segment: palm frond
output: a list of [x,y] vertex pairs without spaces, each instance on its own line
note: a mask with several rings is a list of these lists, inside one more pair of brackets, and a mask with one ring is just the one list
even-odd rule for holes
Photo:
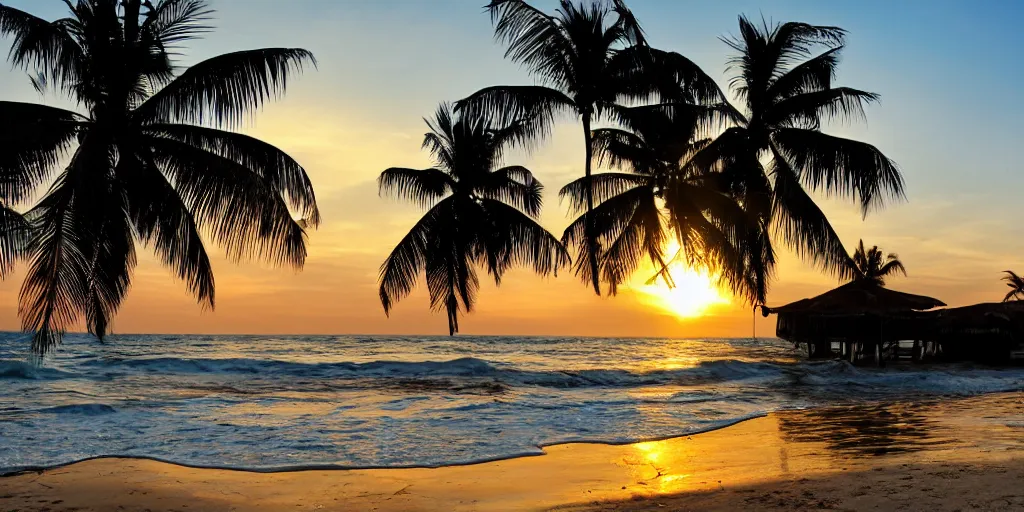
[[638,196],[632,214],[619,231],[609,241],[607,233],[601,243],[603,248],[600,259],[601,278],[608,284],[608,295],[616,295],[619,284],[623,283],[634,273],[645,255],[656,265],[664,264],[663,251],[665,236],[662,214],[658,207],[653,191],[649,188],[640,188],[635,191]]
[[505,150],[509,148],[522,148],[528,150],[533,149],[535,143],[546,134],[547,127],[541,116],[536,116],[530,119],[522,119],[514,121],[507,126],[497,129],[491,128],[489,119],[485,118],[480,119],[484,124],[485,131],[490,132],[492,138],[491,142],[494,149],[493,158],[499,161],[504,155]]
[[539,216],[542,206],[542,198],[543,186],[528,169],[522,166],[506,166],[487,174],[483,184],[475,189],[480,196],[507,204],[524,212],[533,219]]
[[469,118],[487,117],[497,126],[505,126],[525,120],[533,138],[542,138],[549,134],[556,115],[575,112],[576,106],[572,99],[558,90],[541,86],[496,86],[482,89],[455,104],[455,111]]
[[[759,216],[746,210],[742,204],[719,187],[718,182],[705,180],[703,175],[685,180],[673,180],[662,194],[668,215],[670,229],[674,231],[690,267],[706,269],[709,273],[719,275],[720,284],[726,284],[734,293],[744,296],[753,303],[763,303],[769,279],[774,269],[774,253],[762,227]],[[661,276],[668,269],[663,266]]]
[[312,227],[318,226],[321,220],[312,185],[304,168],[289,155],[272,145],[250,136],[216,129],[191,125],[171,124],[153,124],[145,126],[144,131],[148,134],[178,141],[225,158],[246,168],[261,178],[267,186],[287,199],[290,206],[301,215],[305,224]]
[[290,74],[300,72],[306,64],[317,65],[313,55],[306,50],[289,48],[266,48],[225,54],[205,60],[189,68],[138,107],[133,115],[138,123],[155,123],[178,122],[193,124],[214,123],[221,126],[232,127],[243,123],[251,113],[269,99],[275,99],[283,94]]
[[162,0],[147,14],[142,26],[142,32],[165,49],[175,49],[183,43],[196,38],[213,29],[209,24],[215,11],[209,7],[207,0]]
[[859,201],[865,214],[874,206],[882,206],[886,198],[895,199],[904,198],[904,185],[902,176],[896,164],[875,147],[869,144],[824,134],[818,131],[792,128],[786,128],[774,131],[771,138],[777,150],[797,172],[802,183],[813,190],[842,197],[851,197]]
[[[599,204],[611,198],[638,187],[651,186],[651,179],[646,176],[633,174],[608,172],[595,174],[590,179],[594,201]],[[563,187],[558,194],[561,200],[569,199],[570,214],[577,215],[587,211],[588,204],[587,200],[588,180],[584,176],[571,182]]]
[[787,22],[776,27],[769,36],[771,40],[778,49],[779,60],[777,64],[781,67],[787,65],[795,60],[810,55],[813,48],[817,46],[835,47],[842,46],[845,42],[846,31],[838,27],[832,26],[818,26],[800,22]]
[[28,71],[36,71],[45,81],[66,92],[72,91],[79,83],[84,72],[85,54],[66,27],[70,20],[62,20],[52,23],[9,6],[0,5],[0,35],[13,37],[8,57],[12,64]]
[[449,199],[439,203],[432,208],[416,223],[405,237],[400,241],[381,265],[379,279],[379,294],[385,313],[389,315],[395,303],[408,295],[415,286],[419,272],[424,271],[429,254],[430,242],[436,233],[444,224],[452,221],[442,216],[451,209]]
[[25,199],[41,184],[46,181],[74,142],[81,127],[80,118],[77,114],[62,109],[35,104],[0,101],[0,199],[9,202],[16,202]]
[[522,0],[493,0],[486,6],[495,25],[495,38],[507,44],[505,57],[529,67],[531,73],[543,79],[559,84],[568,82],[571,72],[564,58],[574,50],[572,44],[563,32],[557,20],[539,10]]
[[305,232],[301,223],[293,219],[282,197],[258,175],[242,165],[221,156],[172,139],[150,137],[146,144],[152,149],[154,161],[171,182],[197,221],[201,230],[210,234],[217,243],[225,248],[229,257],[235,260],[258,259],[277,265],[287,265],[301,269],[306,257]]
[[74,211],[75,193],[66,171],[58,178],[46,196],[30,211],[29,216],[32,220],[32,237],[33,257],[19,294],[19,312],[24,330],[34,332],[31,349],[38,354],[44,354],[57,346],[67,328],[73,325],[87,299],[87,270],[89,261],[81,249],[87,244],[81,237],[88,236],[75,228],[76,216]]
[[502,201],[494,199],[484,199],[482,204],[487,230],[482,230],[480,240],[491,263],[489,269],[496,280],[500,281],[501,274],[509,267],[522,265],[532,268],[536,273],[543,276],[554,273],[560,268],[571,264],[568,252],[558,239],[541,226],[530,216],[516,208]]
[[616,26],[619,27],[628,43],[635,46],[639,45],[643,46],[647,44],[643,29],[635,16],[629,8],[625,4],[624,0],[612,0],[612,10],[616,13],[617,17]]
[[382,172],[378,178],[378,188],[381,195],[387,194],[403,200],[409,200],[422,207],[429,207],[448,194],[452,192],[455,184],[449,175],[438,169],[433,168],[420,170],[404,168],[389,168]]
[[198,223],[181,197],[152,161],[152,157],[148,157],[130,172],[121,173],[118,178],[128,199],[128,215],[141,242],[153,249],[164,264],[171,268],[177,277],[184,281],[189,290],[204,307],[214,308],[215,302],[215,284],[212,266],[201,236]]
[[[128,292],[133,271],[137,262],[132,228],[127,217],[125,198],[122,191],[106,186],[107,194],[83,193],[78,195],[77,206],[80,212],[76,229],[85,234],[81,241],[85,243],[82,251],[88,262],[86,269],[84,316],[89,332],[101,340],[106,336],[113,318]],[[93,192],[102,192],[94,185],[89,187]]]
[[744,175],[764,175],[756,158],[756,149],[752,145],[746,129],[738,127],[732,127],[723,132],[690,156],[687,165],[698,172],[725,172],[730,166],[739,165],[743,167]]
[[435,310],[446,309],[450,336],[459,331],[458,318],[460,311],[471,312],[473,308],[479,288],[479,282],[471,260],[473,253],[473,240],[476,234],[463,232],[456,221],[460,216],[458,212],[459,206],[454,199],[440,203],[444,210],[440,211],[442,219],[437,229],[431,231],[427,249],[424,268],[431,308]]
[[27,254],[31,237],[30,224],[23,215],[5,205],[0,204],[0,279],[5,278],[13,268],[15,262]]
[[898,273],[900,273],[906,276],[907,272],[903,264],[894,253],[888,256],[888,261],[879,269],[878,273],[880,277],[884,277]]
[[639,174],[650,175],[660,171],[663,163],[649,147],[644,139],[638,134],[625,130],[614,128],[601,128],[593,131],[592,141],[593,147],[593,158],[599,166],[605,166]]
[[606,115],[607,118],[637,134],[649,142],[662,146],[661,141],[670,140],[681,147],[685,146],[693,139],[720,135],[727,127],[746,124],[745,118],[728,103],[709,105],[696,105],[676,102],[626,107],[616,105],[611,107]]
[[[601,263],[604,259],[604,250],[609,244],[613,244],[624,230],[628,228],[638,209],[644,207],[640,204],[647,200],[653,200],[653,195],[649,187],[636,186],[605,199],[596,204],[592,210],[588,211],[584,208],[577,209],[583,212],[564,230],[561,241],[566,248],[575,253],[573,271],[585,284],[595,281],[594,270],[591,260],[597,260],[597,279],[602,277]],[[595,178],[605,174],[597,174]]]
[[1021,299],[1024,295],[1024,279],[1011,270],[1007,270],[1003,272],[1007,274],[1001,279],[1008,282],[1006,283],[1010,290],[1003,299],[1003,302],[1007,302],[1013,299]]
[[792,68],[779,77],[768,89],[768,97],[777,102],[797,95],[827,90],[831,89],[832,82],[835,78],[841,52],[844,47],[840,46],[831,49]]
[[769,112],[767,121],[775,125],[802,128],[813,130],[820,129],[822,117],[844,120],[861,120],[865,119],[864,104],[876,102],[880,99],[877,94],[845,87],[824,90],[800,94],[784,99],[773,106]]
[[438,167],[450,173],[454,171],[457,167],[454,148],[455,138],[452,108],[446,103],[442,103],[438,108],[433,119],[423,119],[430,131],[425,134],[420,148],[429,150]]
[[608,67],[609,80],[612,80],[621,95],[634,100],[653,100],[657,103],[671,103],[708,105],[724,103],[727,99],[717,83],[699,66],[688,58],[676,52],[671,52],[643,46],[634,46],[615,52],[609,60]]
[[796,251],[799,256],[816,264],[824,271],[842,279],[850,279],[855,275],[849,257],[838,236],[824,214],[802,187],[795,173],[779,155],[772,160],[771,173],[774,179],[773,218],[778,231]]

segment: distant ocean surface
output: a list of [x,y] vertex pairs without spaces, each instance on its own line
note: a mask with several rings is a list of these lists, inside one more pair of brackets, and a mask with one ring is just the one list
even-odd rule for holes
[[96,456],[142,456],[191,465],[256,469],[283,469],[316,466],[359,467],[433,466],[539,453],[539,446],[572,441],[626,442],[706,431],[782,408],[806,408],[838,403],[973,394],[1024,389],[1024,370],[965,365],[920,367],[855,368],[843,362],[804,362],[790,344],[774,339],[630,339],[546,337],[232,336],[120,335],[100,344],[83,335],[68,335],[63,346],[40,365],[29,360],[27,334],[0,333],[0,472],[65,463]]

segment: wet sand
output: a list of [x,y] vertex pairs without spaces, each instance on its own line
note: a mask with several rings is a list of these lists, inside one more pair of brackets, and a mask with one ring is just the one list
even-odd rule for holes
[[572,444],[547,447],[544,455],[465,466],[431,469],[329,470],[265,473],[189,468],[154,461],[131,459],[97,459],[55,469],[0,478],[0,511],[132,511],[471,510],[805,510],[1022,510],[1024,501],[1024,392],[962,399],[780,412],[705,434],[628,445]]

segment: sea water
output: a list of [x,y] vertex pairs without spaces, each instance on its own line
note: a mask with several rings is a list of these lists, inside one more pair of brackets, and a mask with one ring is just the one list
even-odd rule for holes
[[840,403],[974,394],[1024,389],[1024,370],[967,365],[898,365],[883,369],[855,368],[842,361],[805,362],[791,344],[775,339],[671,339],[532,337],[118,335],[101,344],[85,335],[70,335],[56,352],[41,362],[30,359],[26,334],[0,333],[0,473],[66,463],[97,456],[141,456],[190,465],[266,470],[311,467],[387,467],[448,465],[537,453],[543,445],[576,441],[625,442],[675,436],[714,429],[782,408],[806,408]]

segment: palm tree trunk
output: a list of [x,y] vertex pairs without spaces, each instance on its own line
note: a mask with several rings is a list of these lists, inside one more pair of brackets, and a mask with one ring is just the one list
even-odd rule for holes
[[599,247],[597,242],[595,220],[592,213],[594,208],[592,173],[592,158],[593,152],[591,126],[591,112],[583,112],[582,121],[584,130],[585,150],[585,175],[587,184],[586,191],[587,208],[586,233],[586,241],[588,245],[589,263],[594,290],[597,295],[601,296],[598,256]]
[[131,44],[135,43],[139,33],[139,19],[141,8],[141,0],[123,0],[122,5],[124,8],[124,22],[125,39]]

